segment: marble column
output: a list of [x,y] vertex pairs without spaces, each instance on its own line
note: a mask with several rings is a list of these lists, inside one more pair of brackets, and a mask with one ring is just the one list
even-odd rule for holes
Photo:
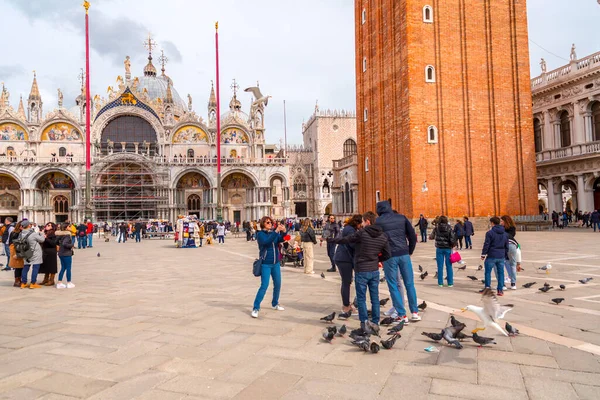
[[554,186],[553,179],[551,178],[547,180],[547,185],[548,205],[548,209],[549,213],[552,213],[552,211],[559,211],[561,210],[557,210],[556,201],[556,197],[554,193]]

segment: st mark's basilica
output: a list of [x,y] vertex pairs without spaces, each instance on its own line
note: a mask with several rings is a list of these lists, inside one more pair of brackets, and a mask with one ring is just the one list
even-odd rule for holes
[[[217,215],[216,132],[217,105],[214,87],[208,96],[206,120],[197,113],[190,95],[183,99],[165,70],[164,55],[159,58],[160,71],[154,66],[151,48],[141,76],[133,76],[129,56],[124,61],[124,76],[118,76],[115,85],[107,88],[107,99],[98,95],[91,96],[91,134],[92,154],[91,215],[94,221],[115,221],[137,219],[156,219],[175,220],[177,216],[194,214],[203,219],[215,219]],[[317,217],[332,211],[332,158],[340,159],[356,152],[354,112],[338,111],[320,111],[317,106],[310,121],[326,120],[331,129],[323,143],[330,143],[336,149],[319,149],[331,156],[329,165],[319,166],[316,149],[321,129],[303,126],[304,145],[287,149],[265,143],[265,103],[252,102],[246,114],[238,97],[238,85],[234,82],[229,106],[221,116],[222,196],[223,218],[230,221],[255,220],[266,214],[281,217],[293,215]],[[43,101],[35,74],[28,99],[21,98],[16,110],[11,106],[9,87],[3,85],[0,100],[0,217],[27,218],[34,221],[80,221],[86,216],[85,191],[85,90],[83,86],[73,108],[63,108],[63,95],[58,88],[58,108],[43,115]],[[347,199],[355,196],[346,186]]]

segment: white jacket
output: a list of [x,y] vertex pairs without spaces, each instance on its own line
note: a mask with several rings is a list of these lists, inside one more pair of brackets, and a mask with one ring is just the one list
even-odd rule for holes
[[217,228],[217,236],[225,236],[225,226],[223,225],[218,225]]

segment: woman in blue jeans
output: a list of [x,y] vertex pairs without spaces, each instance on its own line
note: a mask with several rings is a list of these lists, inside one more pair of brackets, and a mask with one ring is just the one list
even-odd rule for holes
[[[68,224],[61,224],[61,230],[56,232],[57,239],[57,243],[59,247],[58,254],[61,264],[61,269],[59,273],[58,282],[56,286],[57,289],[74,288],[75,286],[72,281],[72,275],[71,271],[73,251],[73,244],[70,237],[70,232],[67,230]],[[66,272],[67,283],[66,286],[63,282],[63,278]]]
[[453,229],[448,223],[448,218],[445,216],[439,216],[438,223],[431,234],[430,239],[435,240],[436,252],[436,259],[438,274],[438,283],[439,287],[443,287],[444,265],[445,263],[446,269],[448,287],[453,287],[453,269],[452,264],[450,261],[450,256],[455,245],[455,237]]
[[279,304],[279,297],[281,285],[280,255],[279,250],[279,243],[283,242],[286,229],[284,224],[279,224],[275,230],[273,230],[274,221],[269,217],[265,216],[260,221],[260,226],[261,230],[256,235],[259,248],[259,256],[262,260],[261,279],[261,285],[258,291],[255,299],[251,316],[257,319],[261,304],[268,288],[270,278],[272,277],[274,286],[272,304],[273,310],[282,311],[285,309]]

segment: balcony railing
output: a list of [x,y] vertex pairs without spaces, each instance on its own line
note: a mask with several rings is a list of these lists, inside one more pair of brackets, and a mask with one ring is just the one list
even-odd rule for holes
[[565,158],[572,157],[587,155],[596,153],[600,153],[600,141],[595,141],[597,142],[592,142],[580,144],[558,149],[546,150],[536,153],[536,162],[543,162],[561,159]]
[[357,154],[353,154],[353,155],[348,156],[338,160],[333,160],[333,169],[336,169],[344,167],[349,165],[356,164],[357,164]]
[[66,156],[44,157],[32,156],[0,156],[0,163],[15,163],[38,164],[58,164],[65,163],[63,164],[81,163],[85,163],[85,158],[80,156]]
[[588,72],[592,69],[596,68],[600,68],[600,52],[598,52],[580,60],[574,61],[567,65],[546,73],[532,79],[531,80],[531,88],[535,90],[546,85],[554,84],[563,79],[572,79],[573,76]]

